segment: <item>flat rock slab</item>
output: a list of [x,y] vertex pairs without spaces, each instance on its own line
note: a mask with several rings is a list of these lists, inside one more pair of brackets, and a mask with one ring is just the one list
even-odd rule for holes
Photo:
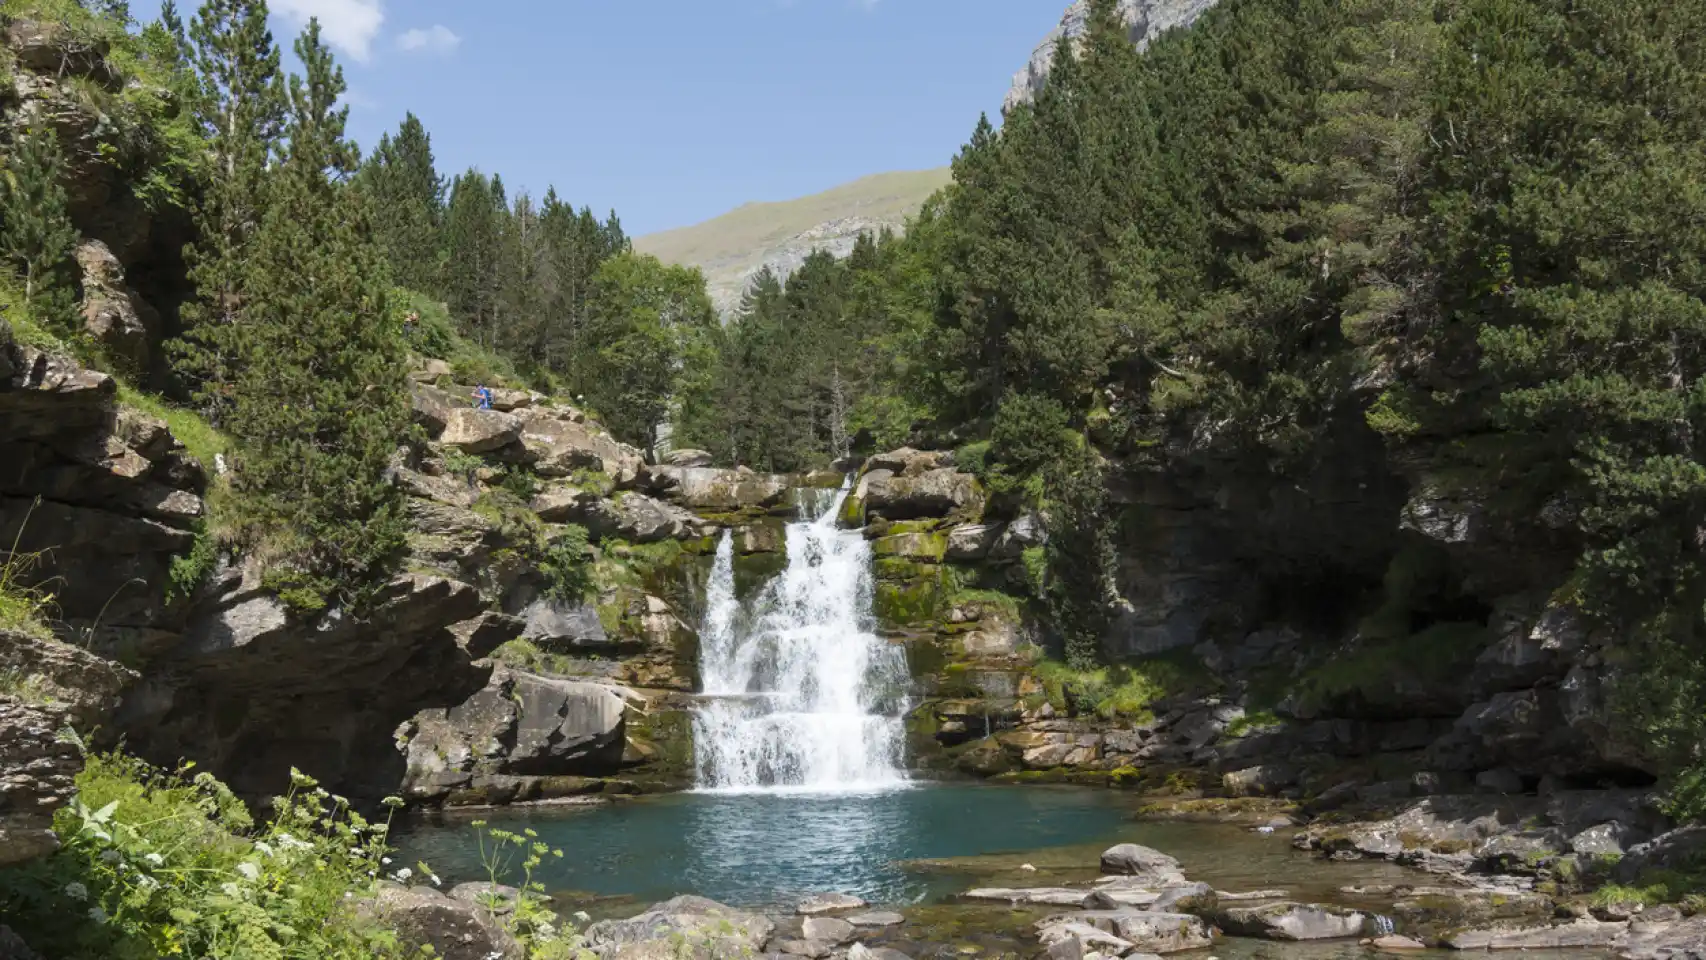
[[785,955],[810,958],[816,960],[830,956],[834,950],[834,945],[820,941],[806,940],[784,940],[772,945],[772,951]]
[[1378,950],[1390,952],[1402,952],[1423,950],[1427,949],[1426,945],[1416,940],[1406,937],[1394,935],[1389,935],[1374,939],[1370,945]]
[[1308,941],[1356,938],[1361,936],[1367,915],[1357,910],[1332,905],[1302,904],[1284,901],[1264,905],[1220,907],[1211,912],[1209,918],[1227,934],[1283,941]]
[[859,897],[841,893],[822,893],[809,896],[801,900],[796,907],[796,914],[811,916],[845,910],[859,909],[868,906],[867,902]]
[[1092,891],[1078,888],[1046,887],[1042,888],[979,888],[968,891],[962,895],[965,899],[1020,904],[1030,904],[1080,907]]
[[1052,948],[1064,942],[1076,940],[1084,951],[1122,956],[1135,950],[1135,945],[1085,922],[1068,919],[1056,919],[1039,923],[1038,928],[1039,941],[1047,948]]
[[1629,924],[1584,920],[1561,925],[1464,931],[1445,938],[1444,945],[1455,950],[1518,950],[1596,948],[1613,946],[1629,929]]
[[905,917],[900,913],[888,911],[872,911],[848,915],[844,919],[856,927],[884,927],[898,925],[905,922]]
[[1157,954],[1166,954],[1212,946],[1212,934],[1200,918],[1186,914],[1128,910],[1093,910],[1076,914],[1051,917],[1039,922],[1039,931],[1064,923],[1086,924],[1127,943],[1135,950]]
[[855,925],[845,920],[832,917],[810,917],[802,922],[802,933],[807,940],[826,942],[835,945],[842,943],[852,938],[855,932]]

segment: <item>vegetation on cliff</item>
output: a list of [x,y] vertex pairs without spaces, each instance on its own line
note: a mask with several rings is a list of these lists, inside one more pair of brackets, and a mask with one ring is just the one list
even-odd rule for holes
[[[1136,54],[1110,2],[1094,3],[1081,52],[1062,44],[1055,73],[1034,102],[978,127],[954,164],[955,180],[902,238],[871,241],[844,263],[813,262],[783,285],[760,279],[725,339],[717,376],[724,420],[692,424],[688,436],[726,458],[786,466],[824,463],[860,445],[860,431],[962,445],[970,467],[1027,480],[1064,536],[1051,549],[1053,618],[1083,664],[1105,615],[1106,540],[1120,517],[1081,476],[1098,469],[1096,455],[1049,476],[1062,430],[1091,439],[1113,469],[1181,466],[1206,487],[1256,475],[1276,487],[1303,483],[1357,435],[1385,441],[1391,463],[1450,484],[1493,524],[1540,551],[1577,550],[1575,570],[1548,587],[1613,632],[1622,686],[1620,722],[1672,772],[1680,811],[1706,810],[1699,771],[1706,696],[1706,570],[1698,527],[1706,459],[1701,453],[1702,234],[1706,51],[1698,41],[1706,4],[1538,0],[1243,0]],[[1369,636],[1370,652],[1429,643],[1465,624],[1451,603],[1417,598],[1396,631]]]

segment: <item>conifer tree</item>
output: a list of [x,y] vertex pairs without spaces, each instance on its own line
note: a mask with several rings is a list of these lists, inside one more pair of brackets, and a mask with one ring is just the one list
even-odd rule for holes
[[267,539],[295,570],[281,581],[347,600],[358,596],[354,586],[382,571],[384,561],[401,545],[405,522],[401,493],[386,477],[390,458],[408,430],[409,412],[402,344],[387,314],[388,275],[365,198],[343,181],[355,171],[357,150],[345,137],[347,110],[336,105],[346,86],[315,20],[294,46],[305,75],[290,78],[287,147],[270,179],[267,211],[250,245],[244,323],[248,327],[228,425],[239,443],[236,483],[245,494],[254,535]]
[[471,339],[489,348],[495,343],[499,288],[499,261],[502,238],[501,203],[501,181],[490,180],[480,171],[472,169],[455,180],[445,220],[444,237],[445,257],[444,290],[452,315]]
[[373,154],[363,166],[358,181],[371,200],[377,235],[391,266],[393,279],[400,286],[426,293],[437,294],[441,281],[441,234],[445,208],[445,185],[434,164],[430,135],[412,111],[404,118],[395,136],[383,135]]
[[177,372],[189,381],[203,405],[217,412],[228,406],[226,386],[235,378],[237,357],[245,354],[242,314],[249,300],[247,262],[265,209],[268,169],[282,131],[285,106],[279,53],[267,25],[268,8],[264,0],[206,0],[190,32],[201,86],[195,107],[210,152],[209,179],[196,213],[198,242],[186,251],[198,297],[183,310],[184,334],[176,346]]
[[22,287],[24,312],[44,321],[61,336],[75,332],[72,254],[78,235],[66,213],[67,196],[61,184],[64,163],[55,134],[49,129],[31,129],[15,140],[0,183],[0,254]]

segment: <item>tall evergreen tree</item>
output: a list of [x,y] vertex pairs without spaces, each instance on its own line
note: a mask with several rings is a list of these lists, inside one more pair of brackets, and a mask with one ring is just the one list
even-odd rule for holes
[[248,327],[228,426],[239,443],[236,477],[254,527],[316,593],[342,588],[342,599],[352,598],[351,587],[374,575],[401,544],[405,525],[402,493],[387,478],[388,463],[408,427],[409,409],[402,344],[387,314],[388,279],[383,255],[374,241],[367,200],[343,180],[355,172],[357,150],[345,137],[347,110],[336,107],[346,85],[314,19],[294,47],[305,74],[290,79],[287,148],[270,178],[267,211],[250,245],[244,323]]
[[438,294],[442,278],[441,239],[445,209],[445,185],[434,164],[430,135],[413,112],[407,114],[395,135],[383,135],[372,156],[363,165],[358,181],[371,200],[377,236],[390,264],[394,281],[400,286],[426,293]]
[[75,332],[72,254],[78,235],[66,213],[67,197],[61,182],[65,166],[56,136],[51,129],[32,129],[18,137],[6,162],[0,189],[0,256],[22,286],[24,312],[43,320],[62,336]]
[[267,170],[281,135],[285,108],[280,54],[267,27],[268,8],[264,0],[207,0],[198,14],[190,34],[195,50],[195,63],[202,85],[195,107],[210,153],[209,176],[196,215],[198,242],[186,251],[198,297],[183,310],[184,332],[177,346],[177,372],[189,379],[203,405],[215,409],[225,407],[225,386],[236,376],[235,359],[246,352],[242,342],[247,333],[241,315],[249,300],[247,265],[265,208]]
[[499,259],[501,255],[502,231],[501,183],[488,178],[480,171],[472,169],[455,179],[445,220],[444,235],[445,261],[444,292],[452,314],[467,336],[489,348],[495,344],[499,289]]

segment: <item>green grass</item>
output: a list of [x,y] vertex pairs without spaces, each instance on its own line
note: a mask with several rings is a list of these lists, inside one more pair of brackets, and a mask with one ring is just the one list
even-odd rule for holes
[[1230,738],[1237,738],[1256,731],[1282,726],[1284,722],[1271,711],[1259,710],[1247,714],[1232,721],[1226,729],[1226,736]]
[[0,555],[0,628],[40,639],[52,638],[52,633],[47,624],[48,614],[52,606],[52,595],[26,582],[31,571],[39,561],[39,554],[19,551],[19,546],[30,515],[26,513],[25,519],[4,553]]
[[211,476],[215,468],[215,456],[229,452],[231,441],[196,412],[169,404],[155,395],[136,389],[120,379],[118,395],[120,403],[138,411],[165,421],[173,434]]

